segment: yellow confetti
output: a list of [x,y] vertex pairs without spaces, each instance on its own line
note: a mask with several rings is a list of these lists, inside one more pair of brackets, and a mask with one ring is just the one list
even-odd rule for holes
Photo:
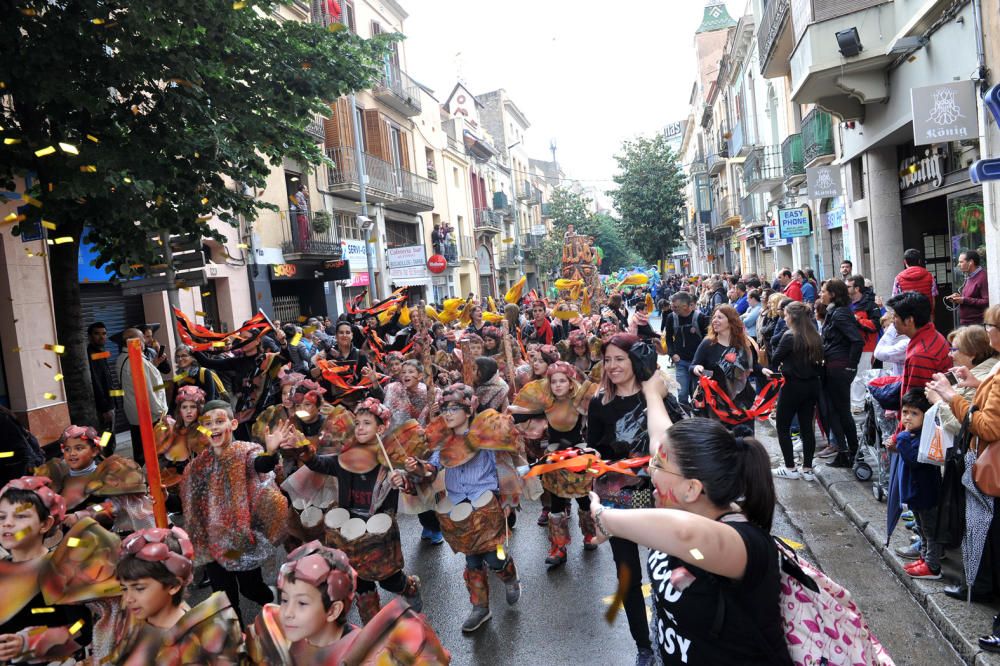
[[699,561],[704,559],[704,556],[698,548],[694,548],[689,551],[691,555],[695,560]]
[[208,204],[209,200],[207,197],[205,197],[201,199],[201,203],[204,205]]
[[26,194],[21,197],[25,202],[37,208],[42,208],[42,202]]
[[109,393],[110,397],[124,397],[124,394],[125,395],[123,390],[118,389],[116,390],[110,390]]
[[78,155],[79,151],[76,146],[66,143],[59,142],[58,145],[60,149],[69,154]]
[[240,249],[245,250],[249,249],[249,247],[247,244],[243,243],[240,243],[236,246]]
[[101,18],[95,18],[90,21],[95,25],[102,25],[105,23],[105,19]]
[[50,221],[44,220],[42,220],[42,226],[47,229],[51,230],[55,230],[56,228],[56,224]]
[[506,560],[506,555],[504,549],[503,544],[497,544],[496,551],[497,558],[500,560]]
[[212,433],[210,429],[204,426],[200,425],[199,425],[197,429],[200,433],[207,437],[211,437]]
[[303,439],[296,443],[297,447],[301,448],[309,446],[312,443],[307,439]]
[[74,238],[70,236],[64,236],[62,237],[57,237],[55,240],[55,244],[59,244],[72,243]]
[[94,505],[91,509],[95,512],[99,512],[103,510],[103,506],[101,505]]
[[106,447],[110,441],[113,433],[105,431],[102,435],[98,445],[102,448]]
[[126,177],[122,180],[127,184],[131,184],[133,180],[127,177]]
[[202,297],[207,297],[211,295],[213,293],[210,291],[206,291],[201,293]]
[[302,315],[300,315],[297,319],[297,320],[299,323],[303,323],[307,321],[308,319],[306,316]]
[[55,344],[45,344],[43,347],[45,350],[52,351],[57,354],[62,354],[65,352],[65,348],[63,345]]
[[47,147],[40,149],[35,152],[36,157],[43,157],[55,153],[56,151],[55,147],[51,146],[47,146]]
[[88,173],[96,173],[97,169],[95,165],[84,165],[79,168],[81,172]]
[[89,140],[95,143],[99,143],[99,139],[91,134],[87,134],[86,137]]
[[226,342],[222,341],[217,341],[212,343],[213,348],[221,348],[225,347]]
[[298,345],[301,340],[303,334],[297,333],[296,334],[292,339],[289,344],[294,347]]
[[12,458],[15,454],[14,451],[2,451],[4,452],[0,452],[0,459],[8,458]]
[[10,137],[4,139],[4,144],[7,145],[13,145],[21,143],[21,139]]
[[3,218],[3,222],[6,223],[16,222],[20,216],[16,213],[12,212]]
[[76,537],[69,537],[66,542],[67,547],[72,548],[78,547],[82,541]]
[[800,550],[804,548],[804,544],[787,538],[781,537],[781,540],[788,546],[794,550]]
[[57,373],[54,377],[54,381],[59,382],[63,380],[65,376],[61,373]]
[[54,613],[56,608],[51,607],[41,607],[37,608],[31,608],[31,614],[39,614]]
[[84,627],[85,623],[84,620],[80,619],[75,622],[74,624],[69,627],[69,632],[72,636],[76,634]]
[[232,8],[235,10],[240,10],[246,7],[246,2],[239,0],[235,2],[233,2]]
[[43,397],[48,400],[54,400],[58,397],[53,393],[49,392],[45,392],[47,393],[44,393]]
[[207,315],[205,312],[201,311],[197,311],[196,310],[195,315],[201,317],[206,317]]

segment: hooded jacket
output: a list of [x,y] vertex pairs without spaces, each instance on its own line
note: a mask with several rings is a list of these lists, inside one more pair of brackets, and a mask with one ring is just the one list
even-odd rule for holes
[[935,283],[934,278],[931,273],[921,266],[909,266],[896,276],[893,294],[901,293],[907,291],[916,291],[926,296],[930,302],[931,306],[932,318],[934,313],[935,303]]

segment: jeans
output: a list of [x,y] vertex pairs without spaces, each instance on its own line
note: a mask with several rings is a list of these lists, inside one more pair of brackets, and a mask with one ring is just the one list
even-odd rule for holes
[[931,572],[939,572],[941,568],[941,559],[944,549],[943,544],[931,538],[932,531],[937,521],[938,510],[936,506],[926,509],[914,510],[917,531],[921,538],[921,555]]
[[[828,425],[836,439],[841,451],[848,454],[852,457],[856,454],[859,445],[856,425],[851,410],[851,385],[855,377],[856,373],[843,368],[832,368],[828,367],[826,373],[826,381],[825,388],[830,409]],[[844,447],[845,440],[847,445],[846,451]]]
[[240,609],[240,594],[260,605],[270,603],[275,600],[271,589],[265,584],[260,567],[245,571],[230,571],[213,561],[206,564],[206,569],[213,592],[224,591],[238,617],[241,627],[245,626]]
[[491,570],[499,571],[504,568],[506,561],[500,559],[495,551],[488,551],[484,553],[472,554],[466,554],[466,568],[474,570],[481,569],[484,563],[488,565]]
[[690,372],[691,362],[683,359],[676,362],[676,368],[675,373],[676,379],[679,385],[678,394],[678,400],[681,404],[685,405],[689,404],[690,400],[692,380],[692,376]]
[[[407,582],[407,576],[400,570],[386,578],[377,582],[382,588],[391,593],[397,594],[401,594],[405,587]],[[357,581],[356,589],[359,594],[374,591],[376,588],[376,582],[363,579],[359,577]]]
[[795,462],[791,432],[792,421],[797,418],[799,425],[799,432],[803,447],[803,467],[810,468],[815,450],[814,416],[820,393],[820,383],[818,379],[802,380],[791,377],[787,377],[779,395],[776,408],[776,429],[786,468],[795,468]]

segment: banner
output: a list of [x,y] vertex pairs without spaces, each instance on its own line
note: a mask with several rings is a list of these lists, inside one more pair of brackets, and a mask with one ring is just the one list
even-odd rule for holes
[[841,177],[841,167],[837,165],[825,165],[806,169],[808,195],[810,199],[820,199],[837,197],[843,195],[843,189]]
[[811,217],[810,209],[806,206],[801,207],[778,209],[778,224],[780,237],[786,239],[810,236],[812,232]]
[[974,83],[970,80],[911,88],[911,103],[913,122],[914,142],[917,146],[928,145],[960,140],[977,138],[979,134],[978,108]]

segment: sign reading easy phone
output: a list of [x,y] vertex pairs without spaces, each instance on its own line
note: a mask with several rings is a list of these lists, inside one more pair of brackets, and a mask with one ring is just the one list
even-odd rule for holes
[[810,209],[806,206],[795,208],[786,208],[778,210],[778,222],[780,237],[786,239],[803,237],[807,237],[812,234],[811,216]]

